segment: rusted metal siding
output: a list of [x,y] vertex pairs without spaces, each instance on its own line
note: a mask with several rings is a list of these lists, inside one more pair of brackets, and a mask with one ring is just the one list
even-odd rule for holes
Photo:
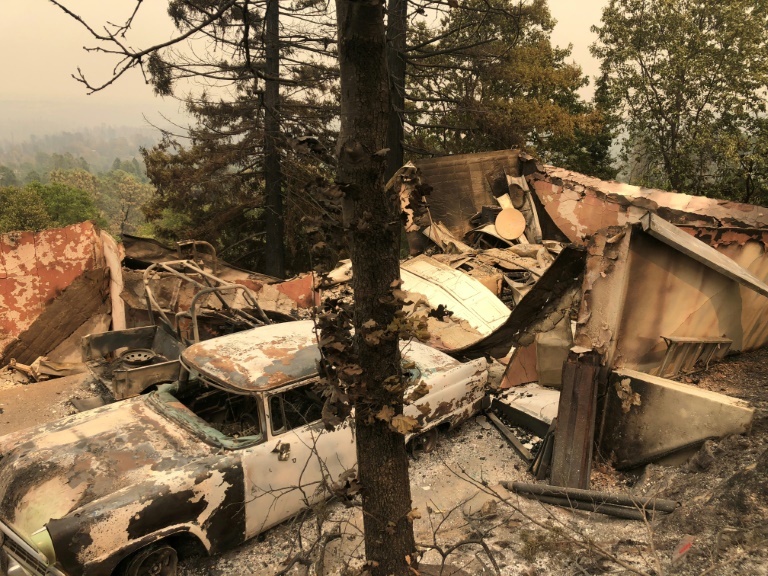
[[662,362],[667,347],[661,336],[700,337],[725,337],[733,341],[732,350],[749,350],[768,344],[768,332],[764,320],[768,314],[768,299],[740,285],[735,281],[646,235],[639,233],[632,237],[626,300],[620,326],[615,366],[653,373]]
[[15,358],[19,363],[32,364],[38,357],[47,355],[85,324],[90,322],[92,318],[102,316],[109,312],[109,271],[105,268],[87,270],[42,310],[29,327],[6,345],[0,352],[0,366]]
[[676,225],[685,224],[696,226],[732,226],[754,228],[768,228],[768,208],[679,193],[639,187],[612,181],[605,181],[553,166],[543,166],[543,173],[535,175],[533,188],[545,211],[563,233],[574,243],[583,244],[588,236],[603,228],[637,222],[646,212],[651,211]]
[[46,230],[38,233],[26,232],[13,232],[0,236],[0,350],[29,327],[51,301],[87,270],[102,268],[105,264],[99,230],[89,221],[63,228]]
[[[768,298],[703,263],[652,237],[636,226],[622,229],[612,229],[595,234],[590,242],[581,308],[575,341],[577,345],[599,351],[604,357],[604,365],[611,367],[620,367],[653,373],[662,361],[667,347],[662,337],[709,338],[724,337],[733,341],[732,350],[751,350],[768,344],[768,327],[763,320],[768,312]],[[746,241],[743,245],[737,242],[716,247],[719,252],[731,258],[761,280],[768,276],[768,260],[761,242]],[[702,243],[702,254],[711,249]]]
[[[768,230],[758,230],[695,228],[681,228],[704,242],[710,245],[764,282],[768,283]],[[768,341],[768,323],[765,319],[766,307],[765,297],[746,287],[739,286],[739,292],[742,303],[741,308],[741,322],[743,333],[743,350],[756,349]]]

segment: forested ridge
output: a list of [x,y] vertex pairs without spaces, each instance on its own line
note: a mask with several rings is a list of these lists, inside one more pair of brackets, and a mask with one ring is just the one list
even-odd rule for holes
[[0,213],[0,232],[22,229],[34,230],[71,224],[90,219],[117,236],[123,233],[151,233],[141,207],[152,198],[155,189],[149,182],[140,150],[144,147],[152,147],[159,139],[159,134],[153,128],[103,127],[73,132],[63,132],[38,136],[34,135],[24,140],[0,140],[0,199],[4,205]]

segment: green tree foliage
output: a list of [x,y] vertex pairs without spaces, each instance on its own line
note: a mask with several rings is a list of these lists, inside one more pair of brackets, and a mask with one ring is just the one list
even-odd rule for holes
[[50,182],[66,185],[86,191],[95,199],[98,196],[100,187],[99,177],[83,169],[73,169],[69,170],[56,170],[51,172],[48,176]]
[[[261,158],[262,131],[259,119],[247,113],[245,100],[235,103],[215,103],[206,108],[196,107],[198,122],[190,131],[189,141],[185,146],[170,137],[143,153],[148,175],[157,192],[144,209],[155,236],[167,242],[191,238],[208,241],[230,262],[255,270],[263,270],[265,245],[264,224],[264,183]],[[298,271],[310,268],[309,256],[308,221],[330,217],[325,208],[307,189],[314,183],[331,178],[328,166],[309,152],[296,152],[286,140],[284,144],[282,169],[285,182],[283,193],[285,198],[287,265],[290,270]],[[330,157],[330,152],[323,152],[322,157]],[[325,129],[318,125],[318,131],[323,134]]]
[[46,210],[51,219],[53,227],[60,227],[88,220],[96,220],[99,214],[92,196],[87,191],[60,183],[43,184],[39,183],[31,183],[23,189],[36,192],[43,202]]
[[[96,213],[87,219],[94,219],[103,227],[115,235],[134,233],[145,223],[146,219],[143,213],[143,206],[149,202],[154,194],[154,187],[142,181],[147,178],[140,178],[123,170],[114,170],[97,176],[81,169],[57,170],[50,173],[49,178],[52,184],[61,185],[83,191],[96,208]],[[127,165],[132,167],[133,162],[126,162]]]
[[15,173],[11,168],[1,165],[0,166],[0,187],[11,186],[17,186],[19,183]]
[[97,202],[100,210],[109,223],[109,231],[117,235],[129,233],[135,233],[139,226],[145,222],[145,217],[142,210],[143,206],[149,202],[154,194],[153,186],[140,182],[134,175],[122,170],[113,170],[99,178],[99,191]]
[[0,228],[4,232],[15,230],[37,230],[54,227],[61,227],[87,220],[92,220],[101,223],[98,210],[91,194],[84,190],[64,184],[58,183],[43,184],[38,182],[33,182],[23,187],[10,186],[0,189],[0,205],[4,206],[0,214]]
[[24,184],[28,184],[36,182],[41,182],[42,180],[40,173],[33,169],[28,172],[24,178]]
[[13,231],[38,231],[52,226],[53,222],[46,208],[45,202],[37,190],[33,187],[20,188],[15,186],[0,187],[0,204],[2,208],[0,212],[0,233],[5,233]]
[[643,184],[694,194],[706,194],[736,198],[746,201],[766,201],[766,150],[768,146],[765,113],[766,85],[768,81],[768,0],[611,0],[603,13],[601,25],[593,28],[599,37],[591,52],[600,60],[606,84],[606,98],[622,117],[625,136],[623,158],[632,178]]
[[[239,142],[243,149],[233,142],[225,142],[217,137],[207,139],[203,133],[193,137],[191,146],[185,148],[170,138],[151,149],[143,152],[148,174],[158,193],[145,209],[147,217],[154,224],[156,236],[169,242],[189,238],[209,241],[219,250],[255,233],[258,228],[255,210],[261,207],[263,200],[260,190],[262,185],[259,173],[252,168],[253,155],[259,148],[253,148],[253,153],[244,149],[261,141],[258,135],[246,131]],[[256,143],[250,141],[249,134],[255,135]]]
[[[586,104],[577,93],[587,82],[579,66],[566,62],[571,50],[551,46],[550,35],[555,23],[544,0],[520,3],[509,0],[469,0],[443,18],[436,34],[423,23],[411,29],[408,56],[408,101],[406,122],[411,128],[407,133],[407,142],[412,149],[430,153],[463,153],[517,147],[531,151],[552,162],[599,176],[613,176],[609,153],[611,132],[601,108]],[[445,38],[437,44],[426,44],[435,35]]]
[[[267,54],[265,16],[267,1],[234,2],[205,33],[217,39],[215,54],[190,62],[179,48],[158,51],[149,69],[156,92],[173,94],[176,79],[196,73],[207,82],[229,86],[229,98],[213,99],[205,93],[187,96],[186,105],[195,121],[183,146],[178,138],[167,136],[160,144],[143,152],[149,178],[157,189],[157,195],[146,210],[158,237],[168,241],[192,237],[211,242],[229,260],[251,268],[281,275],[280,266],[267,261],[265,255],[288,248],[288,269],[307,269],[307,250],[301,263],[296,260],[298,223],[302,220],[306,199],[301,197],[307,184],[327,173],[337,116],[334,86],[337,73],[329,46],[333,45],[335,29],[323,6],[311,1],[279,6],[286,20],[281,26],[279,79],[266,75]],[[169,11],[180,33],[197,27],[210,17],[209,5],[180,0],[169,3]],[[266,239],[275,220],[285,220],[285,242]],[[276,106],[266,102],[269,82],[280,85]],[[268,160],[268,146],[277,151],[278,170]],[[279,202],[267,192],[276,181]],[[311,149],[300,137],[313,134]],[[272,134],[266,129],[271,117]],[[188,229],[177,227],[186,222]]]

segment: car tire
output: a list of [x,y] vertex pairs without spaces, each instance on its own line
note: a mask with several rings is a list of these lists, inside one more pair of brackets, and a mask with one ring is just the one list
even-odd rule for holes
[[177,572],[178,558],[176,550],[168,544],[160,543],[154,543],[136,552],[126,559],[122,570],[118,573],[122,576],[176,576]]
[[412,456],[417,457],[422,454],[430,454],[437,446],[439,434],[437,427],[435,427],[411,439],[408,445]]

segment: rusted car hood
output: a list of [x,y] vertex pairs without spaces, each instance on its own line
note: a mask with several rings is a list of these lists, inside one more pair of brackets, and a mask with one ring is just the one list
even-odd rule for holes
[[63,419],[44,426],[0,438],[0,495],[0,517],[14,526],[20,533],[28,535],[45,525],[51,519],[61,518],[85,505],[131,485],[178,470],[192,460],[209,454],[214,450],[148,406],[146,395]]

